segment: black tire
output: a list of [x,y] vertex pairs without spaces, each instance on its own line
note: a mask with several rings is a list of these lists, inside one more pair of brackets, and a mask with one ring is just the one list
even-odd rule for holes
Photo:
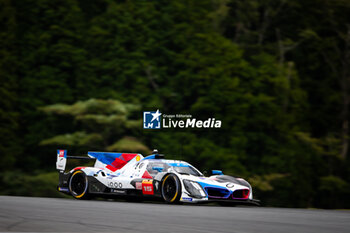
[[181,184],[179,178],[174,174],[168,174],[163,178],[162,182],[161,191],[163,199],[168,203],[175,203],[179,202],[181,195]]
[[77,199],[87,199],[89,198],[88,189],[88,180],[86,175],[83,171],[79,170],[76,170],[71,176],[69,182],[69,190],[72,196]]

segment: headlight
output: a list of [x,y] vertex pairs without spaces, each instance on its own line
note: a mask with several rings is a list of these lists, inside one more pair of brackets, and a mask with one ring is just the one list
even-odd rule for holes
[[186,190],[189,192],[190,196],[197,198],[202,198],[206,196],[206,195],[201,186],[196,182],[188,180],[183,180],[184,185]]

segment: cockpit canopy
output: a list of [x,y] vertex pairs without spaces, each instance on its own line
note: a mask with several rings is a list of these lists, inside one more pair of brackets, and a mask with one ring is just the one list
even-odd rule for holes
[[137,165],[140,170],[144,167],[142,166],[147,166],[146,169],[151,176],[153,177],[159,173],[160,172],[170,172],[174,171],[180,174],[198,176],[203,176],[201,172],[199,171],[194,167],[186,162],[180,161],[178,161],[166,160],[151,159],[146,161],[142,161]]

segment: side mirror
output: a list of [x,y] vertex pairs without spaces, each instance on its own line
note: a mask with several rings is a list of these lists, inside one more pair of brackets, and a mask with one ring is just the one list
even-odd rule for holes
[[212,170],[212,175],[224,175],[222,171],[220,170]]

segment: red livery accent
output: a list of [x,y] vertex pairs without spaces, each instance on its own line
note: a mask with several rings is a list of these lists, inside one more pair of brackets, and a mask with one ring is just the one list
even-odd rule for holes
[[121,169],[127,162],[119,158],[117,158],[112,162],[111,166],[112,166],[117,170]]
[[106,168],[114,172],[118,169],[110,165],[107,165]]
[[250,193],[249,189],[242,189],[240,190],[235,190],[232,194],[233,199],[248,199],[249,197],[249,191]]
[[124,167],[130,160],[137,156],[137,154],[133,154],[123,153],[120,157],[116,158],[115,159],[111,164],[105,167],[114,172],[120,169]]
[[73,169],[75,170],[73,171],[84,169],[82,168],[87,168],[85,167],[77,167]]
[[142,178],[149,179],[153,179],[153,177],[147,172],[149,171],[145,171],[142,177]]
[[245,189],[243,192],[243,198],[246,199],[249,197],[249,189]]
[[137,156],[137,154],[125,153],[123,153],[122,156],[126,162],[130,161],[132,159]]

